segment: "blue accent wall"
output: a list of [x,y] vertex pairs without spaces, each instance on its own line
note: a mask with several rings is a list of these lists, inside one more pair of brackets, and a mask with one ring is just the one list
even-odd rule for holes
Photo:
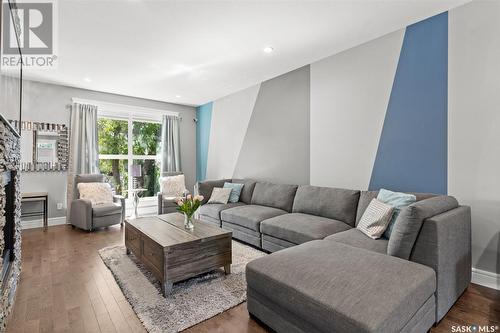
[[205,180],[206,176],[209,143],[213,103],[211,102],[197,107],[196,112],[197,121],[196,134],[196,148],[197,170],[197,181]]
[[398,64],[371,177],[369,190],[384,188],[399,191],[429,192],[447,194],[447,92],[448,60],[448,13],[446,12],[407,27]]

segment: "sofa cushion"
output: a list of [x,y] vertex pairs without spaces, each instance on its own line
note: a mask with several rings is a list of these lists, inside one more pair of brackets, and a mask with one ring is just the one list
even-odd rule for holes
[[120,204],[114,203],[105,203],[107,204],[97,205],[92,207],[93,215],[95,217],[100,217],[112,215],[117,214],[121,214],[122,210],[122,208]]
[[261,235],[262,241],[262,249],[263,249],[270,252],[275,252],[289,247],[296,246],[297,244],[289,242],[285,240],[273,237],[269,235],[263,234]]
[[254,205],[258,205],[272,207],[286,211],[291,213],[295,194],[297,190],[298,185],[291,185],[275,184],[264,182],[257,182],[254,189],[251,202]]
[[376,240],[372,239],[364,234],[358,229],[351,229],[346,231],[345,231],[334,234],[325,238],[325,240],[330,241],[334,241],[345,244],[355,247],[364,249],[372,251],[379,253],[386,254],[387,250],[388,240],[383,238],[378,239]]
[[238,202],[237,203],[217,204],[207,204],[203,205],[199,208],[199,212],[201,216],[202,215],[208,216],[215,219],[220,220],[220,212],[226,209],[227,209],[239,206],[244,205],[244,203]]
[[319,240],[309,242],[279,251],[250,262],[246,267],[246,278],[250,297],[255,294],[262,295],[277,309],[288,312],[322,332],[400,332],[405,325],[432,296],[436,288],[435,273],[431,268],[416,263],[331,241]]
[[279,215],[286,214],[286,211],[279,209],[271,207],[255,205],[244,205],[221,211],[221,219],[224,221],[257,231],[260,231],[260,225],[261,221],[274,217]]
[[424,220],[458,207],[458,203],[456,199],[450,196],[438,196],[419,201],[403,209],[395,222],[388,244],[387,254],[405,259],[409,259],[412,250]]
[[293,213],[302,213],[315,215],[342,221],[354,227],[357,206],[359,199],[360,191],[335,188],[320,187],[307,185],[301,185],[297,190],[293,205]]
[[312,240],[322,239],[332,234],[350,229],[351,227],[343,222],[323,217],[299,213],[292,213],[275,217],[262,221],[260,228],[261,233],[296,244],[300,244]]
[[[377,198],[379,191],[361,191],[357,208],[356,219],[356,225],[357,225],[363,214],[366,209],[373,198]],[[416,196],[416,200],[419,201],[427,199],[438,195],[430,193],[421,193],[409,192],[409,194],[412,194]]]
[[223,187],[225,182],[231,182],[231,180],[229,179],[224,179],[220,180],[210,180],[198,182],[196,185],[196,190],[197,194],[202,195],[204,198],[202,202],[202,204],[206,204],[211,196],[213,188],[216,187],[222,188]]
[[232,183],[237,183],[244,184],[240,196],[240,202],[247,203],[245,204],[250,204],[251,202],[253,192],[256,184],[256,180],[246,179],[232,179]]
[[222,221],[222,229],[228,230],[232,232],[232,239],[236,239],[259,248],[261,248],[261,234],[255,230],[249,229],[236,224],[231,223]]
[[220,228],[222,226],[220,218],[213,218],[209,216],[205,215],[200,215],[199,218],[200,221],[205,223],[209,223],[215,226]]

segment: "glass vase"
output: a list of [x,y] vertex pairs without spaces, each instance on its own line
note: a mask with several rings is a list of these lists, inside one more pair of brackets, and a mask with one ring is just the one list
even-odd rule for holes
[[186,230],[193,230],[194,228],[193,217],[186,214],[184,214],[184,226]]

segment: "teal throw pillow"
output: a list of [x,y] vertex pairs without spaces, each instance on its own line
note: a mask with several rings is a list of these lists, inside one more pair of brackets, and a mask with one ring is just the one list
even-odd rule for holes
[[416,202],[416,196],[411,194],[389,191],[391,190],[381,189],[378,194],[377,199],[393,207],[393,215],[391,220],[383,236],[388,239],[389,239],[395,222],[402,209]]
[[230,188],[232,189],[231,192],[228,202],[233,203],[235,203],[239,201],[239,198],[244,184],[236,183],[231,183],[225,182],[223,187],[226,188]]

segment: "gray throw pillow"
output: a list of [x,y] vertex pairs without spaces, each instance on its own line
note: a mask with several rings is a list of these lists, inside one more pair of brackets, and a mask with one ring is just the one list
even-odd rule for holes
[[387,254],[408,260],[423,223],[425,219],[435,216],[458,207],[458,203],[456,199],[450,196],[437,196],[431,198],[416,202],[402,209],[394,224],[391,235],[388,243]]

